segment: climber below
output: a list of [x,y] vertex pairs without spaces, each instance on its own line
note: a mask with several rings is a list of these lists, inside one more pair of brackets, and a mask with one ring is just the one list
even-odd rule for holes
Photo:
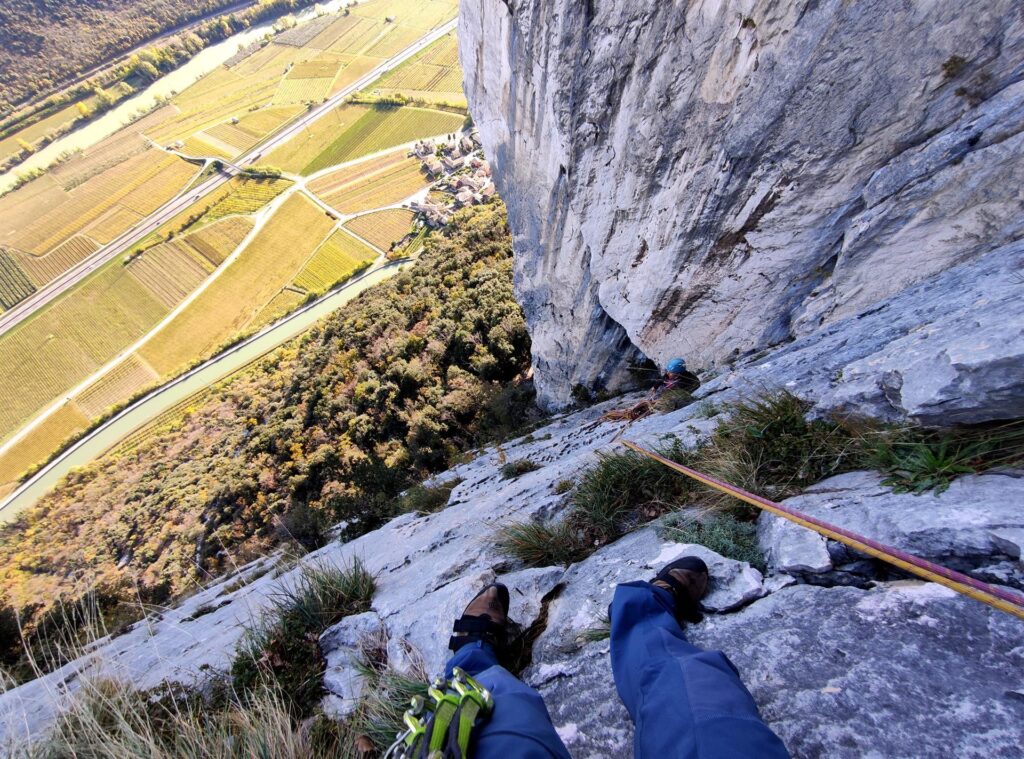
[[648,396],[641,400],[631,407],[624,409],[616,409],[606,412],[602,417],[602,421],[634,421],[648,415],[654,411],[659,401],[666,392],[677,389],[690,394],[699,388],[701,383],[697,375],[687,369],[684,359],[674,358],[667,363],[661,383],[652,389]]
[[[634,752],[639,759],[713,759],[751,757],[778,759],[790,756],[781,741],[762,721],[755,704],[732,664],[721,651],[704,651],[685,640],[681,624],[701,621],[700,602],[708,587],[708,570],[701,558],[685,557],[668,564],[649,582],[641,581],[619,584],[609,609],[611,667],[619,695],[635,725]],[[468,756],[477,759],[568,759],[569,754],[553,725],[539,693],[516,678],[498,663],[507,643],[509,592],[503,584],[491,584],[478,593],[455,623],[449,646],[454,653],[445,671],[447,678],[468,676],[494,700],[488,717],[481,718],[459,749],[443,756]],[[453,732],[445,744],[454,749]]]

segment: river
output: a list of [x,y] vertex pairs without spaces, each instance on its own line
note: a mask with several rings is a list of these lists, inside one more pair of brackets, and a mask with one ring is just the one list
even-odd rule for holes
[[[0,194],[6,192],[18,182],[21,174],[30,171],[46,169],[56,162],[63,154],[86,149],[100,142],[137,118],[140,113],[149,112],[159,101],[182,91],[203,76],[220,66],[237,52],[239,47],[250,44],[273,32],[273,21],[245,30],[205,48],[180,67],[158,79],[141,92],[125,100],[98,118],[58,139],[38,151],[16,167],[0,176]],[[299,22],[308,21],[325,12],[335,13],[347,4],[346,0],[333,0],[314,5],[294,15]]]

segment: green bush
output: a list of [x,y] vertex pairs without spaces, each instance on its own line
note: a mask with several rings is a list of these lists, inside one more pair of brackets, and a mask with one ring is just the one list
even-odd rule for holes
[[411,512],[428,513],[433,513],[443,510],[448,504],[451,493],[462,481],[461,479],[453,479],[434,485],[417,484],[411,487],[398,499],[396,506],[396,513],[407,513]]

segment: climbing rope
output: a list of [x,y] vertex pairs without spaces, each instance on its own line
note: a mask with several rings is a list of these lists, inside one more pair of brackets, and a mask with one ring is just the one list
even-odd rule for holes
[[993,586],[937,564],[799,512],[687,467],[625,439],[624,445],[639,454],[659,462],[676,471],[719,491],[735,497],[751,505],[779,516],[826,537],[881,560],[926,580],[941,584],[955,591],[1024,620],[1024,597]]

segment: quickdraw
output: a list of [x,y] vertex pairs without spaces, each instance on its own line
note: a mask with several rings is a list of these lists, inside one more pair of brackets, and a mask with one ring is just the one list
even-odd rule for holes
[[450,682],[438,677],[428,690],[429,700],[419,696],[414,697],[403,718],[406,728],[396,739],[385,754],[385,759],[467,759],[473,731],[486,721],[493,709],[493,699],[491,693],[462,669],[455,668]]

